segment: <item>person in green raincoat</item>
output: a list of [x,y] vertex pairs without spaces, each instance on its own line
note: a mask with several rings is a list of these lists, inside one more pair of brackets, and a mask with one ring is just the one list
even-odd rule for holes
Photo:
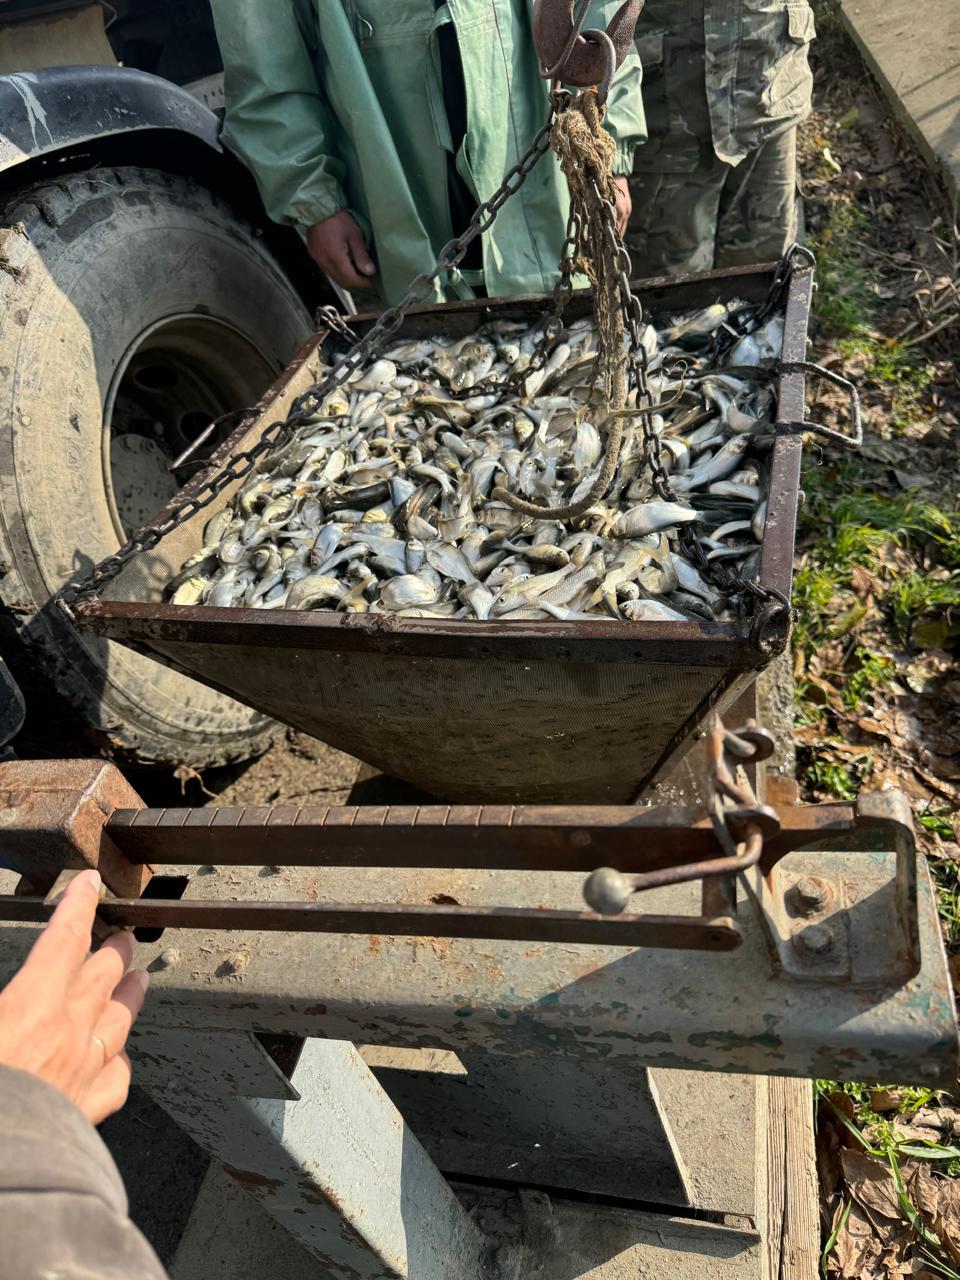
[[[416,275],[433,269],[440,247],[463,230],[477,205],[491,197],[547,119],[549,86],[539,75],[530,26],[531,0],[219,0],[211,2],[225,68],[225,143],[244,159],[256,177],[267,212],[277,223],[305,226],[311,256],[334,281],[350,290],[372,286],[387,303],[399,301]],[[568,204],[566,183],[552,153],[542,158],[519,191],[502,206],[495,221],[465,263],[442,278],[430,302],[470,297],[479,289],[491,296],[549,291],[556,279]],[[612,82],[605,123],[617,143],[618,215],[624,228],[630,210],[626,175],[632,171],[634,152],[645,136],[639,59],[631,54]],[[620,1],[594,0],[585,25],[605,28]]]

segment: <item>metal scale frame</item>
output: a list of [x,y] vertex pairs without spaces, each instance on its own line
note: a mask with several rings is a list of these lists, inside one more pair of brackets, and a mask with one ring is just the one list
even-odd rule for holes
[[[733,734],[715,718],[697,749],[707,784],[705,797],[684,807],[364,804],[314,808],[148,809],[114,766],[98,761],[11,761],[0,765],[0,859],[23,877],[0,901],[0,982],[11,975],[72,874],[95,865],[106,882],[97,928],[134,927],[153,985],[130,1045],[139,1082],[331,1276],[477,1277],[502,1275],[506,1188],[547,1196],[576,1239],[591,1240],[572,1205],[591,1197],[598,1239],[619,1223],[680,1222],[697,1237],[683,1248],[714,1248],[718,1232],[733,1232],[741,1276],[761,1279],[759,1203],[739,1205],[744,1221],[704,1209],[696,1143],[680,1140],[690,1117],[669,1102],[683,1080],[696,1079],[699,1100],[723,1077],[682,1072],[734,1073],[742,1092],[746,1075],[842,1076],[947,1085],[956,1077],[958,1046],[952,997],[928,873],[916,849],[907,801],[894,791],[833,805],[799,805],[782,779],[762,774],[773,740],[752,721]],[[527,1261],[550,1268],[542,1241]]]

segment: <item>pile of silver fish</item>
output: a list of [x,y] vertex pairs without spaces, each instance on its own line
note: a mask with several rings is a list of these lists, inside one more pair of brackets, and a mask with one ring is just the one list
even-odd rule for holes
[[497,487],[540,506],[560,507],[588,494],[603,463],[607,420],[599,389],[592,318],[579,319],[562,330],[545,362],[536,358],[545,341],[543,325],[496,320],[465,336],[399,340],[325,398],[318,413],[262,459],[229,504],[207,522],[203,544],[169,586],[173,604],[380,613],[416,618],[512,621],[727,619],[736,607],[681,551],[677,531],[689,524],[706,556],[747,579],[757,576],[766,508],[767,467],[774,415],[773,364],[781,352],[783,321],[776,316],[731,347],[719,368],[712,356],[714,332],[750,310],[738,301],[673,318],[659,333],[649,324],[643,332],[653,417],[675,502],[658,498],[643,457],[641,419],[627,416],[620,462],[603,498],[571,521],[531,517],[492,496]]

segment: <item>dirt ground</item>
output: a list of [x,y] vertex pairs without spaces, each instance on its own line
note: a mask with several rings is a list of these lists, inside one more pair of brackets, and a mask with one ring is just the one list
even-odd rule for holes
[[169,774],[151,771],[137,771],[135,781],[145,800],[152,804],[183,805],[260,805],[283,802],[305,805],[343,804],[351,791],[359,766],[357,760],[307,735],[291,729],[280,732],[273,747],[258,759],[241,765],[203,771],[202,777],[182,768]]

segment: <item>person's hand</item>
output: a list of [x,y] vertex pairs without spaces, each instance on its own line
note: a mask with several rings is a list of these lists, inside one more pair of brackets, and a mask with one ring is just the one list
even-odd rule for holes
[[367,248],[363,235],[353,216],[345,209],[310,227],[307,233],[308,251],[315,262],[334,282],[347,289],[368,287],[372,276],[376,274],[376,267]]
[[96,871],[83,871],[71,882],[48,924],[32,948],[22,968],[0,994],[0,1064],[24,1070],[51,1084],[76,1104],[94,1125],[124,1106],[132,1072],[124,1047],[132,1024],[142,1005],[149,980],[146,972],[127,972],[133,956],[134,940],[128,931],[112,935],[95,954],[89,955],[92,927],[99,896],[100,876]]
[[632,199],[630,194],[627,176],[620,175],[612,178],[615,191],[617,227],[621,237],[626,232],[632,210]]

